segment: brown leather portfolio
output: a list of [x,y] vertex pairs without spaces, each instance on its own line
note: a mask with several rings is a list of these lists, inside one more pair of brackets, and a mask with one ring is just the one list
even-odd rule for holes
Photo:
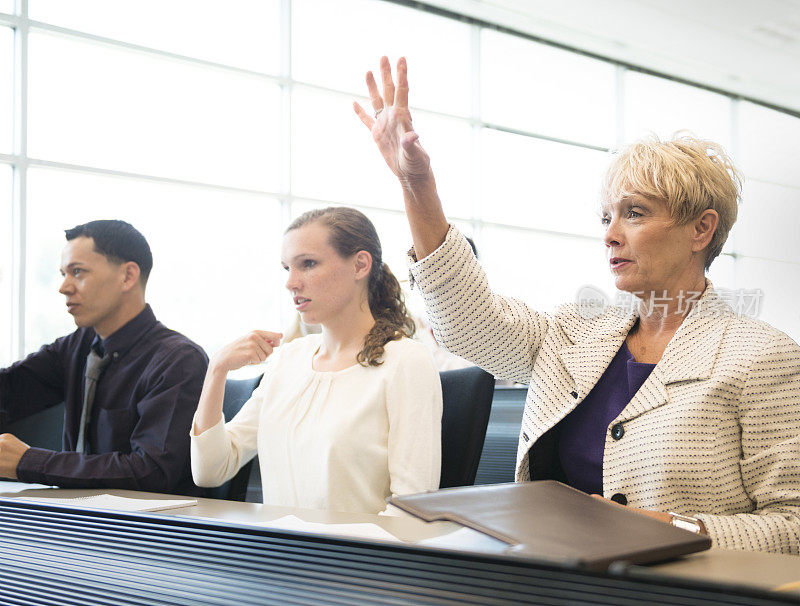
[[710,538],[681,529],[611,503],[600,500],[556,481],[545,480],[521,483],[509,483],[444,489],[425,493],[392,497],[390,503],[426,521],[449,520],[479,531],[512,545],[508,553],[597,570],[605,570],[612,562],[621,561],[636,564],[655,562],[707,549],[711,546]]

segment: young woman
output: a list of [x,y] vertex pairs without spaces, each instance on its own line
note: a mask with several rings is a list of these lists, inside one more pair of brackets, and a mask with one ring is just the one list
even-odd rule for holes
[[[410,339],[414,326],[404,306],[398,281],[382,261],[380,240],[371,221],[359,211],[348,208],[329,208],[307,212],[292,223],[285,233],[281,261],[288,274],[286,286],[304,323],[322,325],[322,334],[309,335],[278,348],[282,334],[257,330],[233,342],[212,357],[191,432],[191,460],[194,481],[200,486],[218,486],[229,479],[255,455],[259,456],[264,503],[341,511],[376,513],[384,511],[389,495],[414,493],[439,487],[442,392],[437,371],[426,346]],[[222,405],[227,372],[268,359],[267,371],[252,397],[229,423],[223,423]]]

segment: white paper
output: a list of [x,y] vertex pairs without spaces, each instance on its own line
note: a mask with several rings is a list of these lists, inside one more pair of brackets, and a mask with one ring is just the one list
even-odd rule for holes
[[14,497],[15,500],[21,500],[37,502],[48,504],[55,504],[71,506],[122,511],[157,511],[190,506],[198,504],[196,499],[138,499],[116,496],[109,494],[98,495],[70,498],[32,497]]
[[417,541],[416,544],[428,547],[430,546],[454,549],[466,549],[473,550],[489,548],[494,549],[500,548],[504,549],[508,547],[506,543],[483,533],[467,527],[462,527],[448,533]]
[[370,523],[329,524],[325,523],[307,522],[293,515],[288,515],[278,519],[266,522],[260,522],[258,525],[279,529],[293,530],[318,534],[338,535],[353,538],[362,538],[386,540],[396,542],[403,542],[378,525]]

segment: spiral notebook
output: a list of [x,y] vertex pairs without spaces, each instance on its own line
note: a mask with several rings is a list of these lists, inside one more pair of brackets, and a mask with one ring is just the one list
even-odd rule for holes
[[711,539],[664,523],[621,506],[597,499],[557,481],[541,481],[452,488],[418,494],[392,497],[389,503],[427,521],[452,521],[484,533],[509,544],[509,554],[554,561],[564,565],[605,571],[612,562],[620,561],[635,564],[656,562],[707,549],[711,546]]

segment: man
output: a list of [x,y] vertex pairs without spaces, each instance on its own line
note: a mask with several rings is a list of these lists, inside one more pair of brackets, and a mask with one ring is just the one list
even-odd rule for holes
[[65,401],[65,411],[62,453],[30,447],[9,433],[0,434],[0,477],[66,487],[109,487],[179,494],[201,494],[191,481],[189,459],[189,428],[199,397],[207,365],[207,357],[198,345],[158,322],[145,299],[145,288],[152,265],[152,255],[144,236],[126,222],[114,220],[93,221],[66,231],[67,244],[62,255],[61,273],[65,278],[59,290],[65,296],[68,311],[79,328],[0,372],[0,431],[13,422]]

